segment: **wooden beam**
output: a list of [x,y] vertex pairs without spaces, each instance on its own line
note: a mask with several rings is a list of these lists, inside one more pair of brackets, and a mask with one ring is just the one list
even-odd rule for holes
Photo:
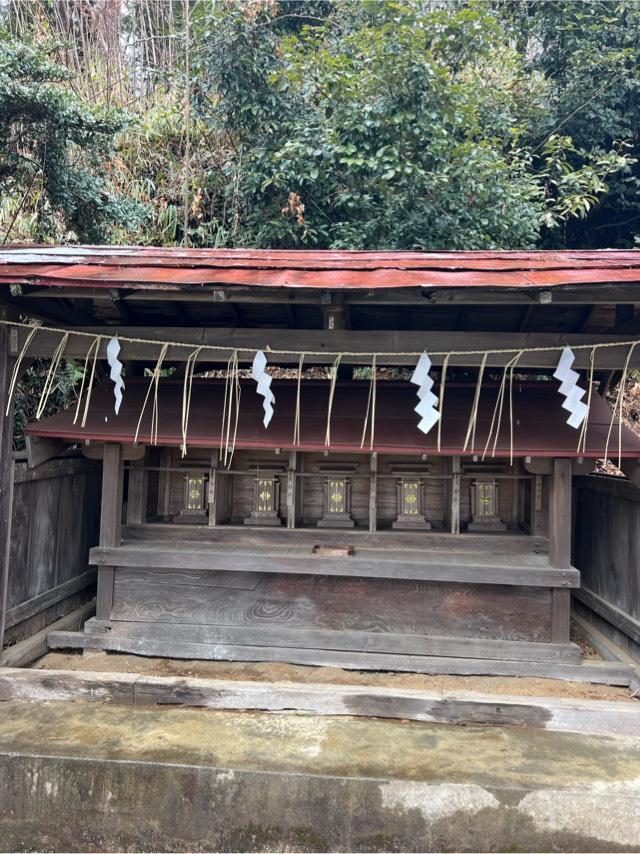
[[[14,467],[12,455],[13,431],[13,399],[7,413],[7,402],[9,398],[9,388],[15,359],[10,355],[10,339],[12,332],[9,327],[0,325],[0,654],[2,651],[6,620],[10,564],[11,522],[13,497]],[[15,315],[6,306],[0,305],[0,319],[14,319]]]
[[95,613],[96,603],[95,598],[31,636],[7,648],[4,652],[0,653],[0,674],[3,668],[25,667],[45,655],[48,651],[48,637],[51,632],[73,631],[82,627],[84,621]]
[[571,460],[566,458],[555,458],[553,468],[553,473],[551,477],[551,492],[549,506],[549,559],[552,566],[560,568],[569,568],[571,564],[571,483],[572,471]]
[[[176,341],[190,346],[168,347],[166,363],[186,361],[191,352],[190,347],[209,345],[224,348],[218,352],[203,351],[198,360],[204,362],[226,362],[232,351],[238,348],[241,360],[250,360],[257,349],[274,350],[286,348],[291,354],[269,353],[270,364],[297,364],[299,351],[317,351],[320,355],[306,356],[305,364],[329,364],[337,353],[360,352],[362,356],[343,355],[342,363],[369,365],[372,351],[379,353],[379,365],[414,365],[416,356],[398,355],[409,352],[420,352],[424,349],[425,333],[421,331],[393,330],[288,330],[284,336],[282,329],[244,329],[165,327],[113,327],[111,331],[123,337],[143,338],[161,342]],[[501,333],[498,340],[494,332],[440,332],[428,332],[430,352],[434,364],[441,365],[444,357],[436,352],[503,349],[509,352],[489,355],[487,366],[503,366],[518,350],[534,347],[552,347],[549,352],[524,353],[519,360],[519,367],[556,368],[560,349],[566,346],[626,341],[625,336],[540,333]],[[28,355],[32,357],[50,357],[61,338],[61,334],[42,330],[37,333],[29,346]],[[161,344],[147,344],[122,341],[123,357],[129,360],[156,361]],[[597,353],[596,368],[600,370],[622,368],[629,347],[605,348]],[[88,346],[86,337],[72,334],[64,354],[73,358],[84,358]],[[451,356],[450,365],[480,365],[481,355]],[[589,350],[575,350],[575,368],[589,368]],[[24,343],[28,330],[20,327],[11,355],[16,355]],[[640,367],[640,347],[636,349],[628,366],[633,369]],[[80,331],[93,335],[104,334],[104,327],[83,327]],[[99,357],[105,360],[107,341],[105,337],[101,344]]]
[[145,547],[138,543],[116,547],[96,547],[90,550],[90,562],[99,566],[142,567],[150,570],[175,568],[218,571],[306,574],[363,578],[385,578],[413,580],[517,585],[544,587],[578,587],[580,574],[573,568],[560,569],[549,566],[539,555],[532,559],[525,556],[457,554],[455,562],[436,552],[426,551],[404,552],[357,549],[354,555],[345,558],[312,556],[310,544],[305,548],[296,548],[284,541],[279,548],[269,546],[240,548],[219,546],[213,549],[205,543],[164,542],[150,543]]
[[[323,293],[340,293],[347,304],[370,304],[423,305],[448,303],[506,305],[539,305],[541,289],[475,287],[471,288],[441,287],[374,289],[356,288],[352,289],[324,290],[313,288],[283,288],[255,286],[167,285],[165,289],[148,287],[124,288],[126,296],[121,297],[128,302],[225,302],[275,304],[290,303],[320,305]],[[600,304],[607,305],[635,303],[639,301],[639,283],[599,283],[583,285],[562,285],[549,288],[552,304]],[[107,288],[34,286],[34,289],[22,295],[24,302],[67,298],[99,300],[111,300]]]
[[244,710],[276,713],[295,712],[324,716],[355,715],[463,725],[520,726],[536,729],[587,734],[640,736],[640,711],[637,702],[489,694],[472,691],[425,690],[393,687],[323,683],[267,682],[209,679],[178,676],[156,676],[147,674],[66,670],[7,668],[0,676],[0,701],[103,702],[134,706],[164,706],[195,707],[219,710]]
[[148,479],[148,475],[144,467],[144,457],[135,461],[129,466],[128,475],[127,512],[127,524],[142,524],[146,522]]
[[[253,661],[266,661],[361,670],[385,670],[444,675],[477,675],[551,678],[571,681],[628,686],[631,678],[631,668],[618,662],[600,662],[575,664],[562,662],[518,661],[389,654],[332,650],[273,647],[259,647],[244,645],[226,645],[212,650],[214,660]],[[185,642],[177,648],[175,642],[163,640],[146,641],[106,633],[94,635],[68,631],[50,633],[49,648],[99,649],[135,653],[143,649],[148,656],[172,656],[178,658],[207,658],[203,644]]]
[[286,492],[287,516],[287,529],[294,529],[296,526],[296,509],[297,505],[296,496],[297,479],[296,474],[298,455],[296,451],[290,451],[289,455],[287,471]]
[[373,452],[370,456],[370,468],[369,491],[369,531],[372,533],[377,530],[377,488],[378,466],[378,457],[377,452]]

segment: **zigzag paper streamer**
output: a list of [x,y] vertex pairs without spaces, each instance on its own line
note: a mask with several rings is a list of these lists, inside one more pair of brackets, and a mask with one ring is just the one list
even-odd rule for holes
[[110,374],[110,379],[114,382],[115,412],[117,416],[123,398],[122,391],[125,387],[122,375],[123,364],[118,358],[121,348],[117,337],[113,337],[109,342],[107,346],[107,359],[111,369]]
[[264,427],[267,428],[272,418],[274,410],[273,406],[275,402],[275,398],[271,389],[272,378],[266,371],[267,359],[263,351],[257,351],[253,361],[251,375],[257,384],[257,393],[264,397],[264,401],[263,408],[265,413],[263,421]]
[[427,434],[440,419],[441,413],[435,408],[438,403],[438,398],[431,390],[435,382],[429,375],[432,363],[427,354],[423,353],[419,358],[410,381],[419,386],[417,393],[419,402],[415,409],[421,419],[418,425],[418,429]]
[[582,401],[582,397],[586,394],[586,390],[581,388],[577,384],[580,377],[579,373],[573,370],[571,366],[576,359],[570,347],[564,347],[557,368],[553,375],[561,384],[558,391],[567,399],[561,406],[571,414],[566,423],[575,429],[579,428],[589,412],[589,407]]

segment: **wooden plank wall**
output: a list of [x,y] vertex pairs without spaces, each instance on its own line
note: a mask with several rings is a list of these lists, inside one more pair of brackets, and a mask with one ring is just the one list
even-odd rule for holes
[[573,564],[581,571],[581,588],[575,591],[573,604],[576,614],[590,622],[636,660],[640,661],[640,490],[626,479],[591,475],[574,478],[574,501]]
[[11,539],[9,553],[9,575],[5,641],[17,641],[34,633],[90,598],[95,588],[95,570],[88,566],[88,549],[98,542],[101,470],[100,463],[80,457],[53,459],[32,469],[19,460],[15,466]]

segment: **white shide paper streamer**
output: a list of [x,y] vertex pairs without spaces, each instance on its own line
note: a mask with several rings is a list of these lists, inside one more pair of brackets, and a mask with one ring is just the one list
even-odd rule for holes
[[414,384],[419,386],[417,393],[419,402],[415,409],[421,419],[417,428],[426,434],[430,431],[440,418],[441,414],[436,408],[439,398],[431,391],[434,381],[429,374],[432,364],[428,355],[424,352],[419,358],[410,381]]
[[566,423],[575,429],[579,428],[588,413],[588,407],[581,399],[586,393],[586,389],[580,388],[577,384],[580,377],[579,373],[571,369],[575,356],[570,347],[564,347],[558,365],[553,375],[561,384],[558,391],[567,399],[561,406],[571,414]]
[[257,384],[257,393],[264,397],[264,420],[263,418],[264,427],[267,428],[272,418],[274,410],[273,406],[275,402],[275,398],[271,389],[272,377],[266,372],[267,359],[263,351],[257,351],[253,361],[251,375]]
[[123,363],[117,358],[121,349],[117,336],[110,339],[107,348],[107,357],[108,363],[111,369],[110,374],[110,379],[114,382],[115,412],[117,416],[123,398],[122,391],[125,387],[122,375]]

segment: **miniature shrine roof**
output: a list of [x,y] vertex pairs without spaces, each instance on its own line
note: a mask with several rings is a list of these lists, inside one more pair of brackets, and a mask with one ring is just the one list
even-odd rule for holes
[[52,246],[13,245],[0,250],[0,283],[53,286],[172,290],[185,285],[254,286],[262,288],[383,289],[410,287],[477,287],[543,289],[563,285],[640,282],[640,250],[554,251],[444,251],[440,252],[229,249],[188,249],[176,247]]
[[[384,381],[377,384],[375,427],[373,446],[368,432],[363,446],[361,442],[370,384],[366,381],[349,381],[336,385],[331,421],[330,451],[352,453],[437,454],[437,427],[425,436],[417,428],[415,387],[407,382]],[[565,424],[566,414],[555,382],[515,383],[513,389],[513,452],[517,456],[603,457],[612,413],[602,397],[593,393],[585,449],[577,454],[578,432]],[[268,429],[262,425],[262,398],[257,395],[255,383],[242,381],[236,448],[325,451],[329,389],[328,381],[304,380],[301,385],[300,445],[293,444],[296,397],[296,381],[276,380],[272,386],[276,399],[274,417]],[[88,440],[133,443],[149,380],[128,379],[119,415],[115,416],[112,385],[98,387],[93,392],[85,428],[73,423],[75,410],[67,410],[27,427],[26,434],[80,441]],[[225,383],[219,380],[201,380],[193,383],[187,446],[215,448],[220,446]],[[475,385],[446,385],[441,432],[441,455],[472,454],[463,450]],[[181,443],[183,380],[161,380],[158,398],[158,445],[177,446]],[[483,454],[498,389],[488,385],[481,392],[474,453]],[[507,391],[495,456],[506,457],[510,450],[509,399]],[[640,458],[640,437],[623,426],[621,456]],[[138,439],[141,445],[150,443],[151,405],[147,406]],[[608,456],[618,456],[618,423],[612,428]]]

